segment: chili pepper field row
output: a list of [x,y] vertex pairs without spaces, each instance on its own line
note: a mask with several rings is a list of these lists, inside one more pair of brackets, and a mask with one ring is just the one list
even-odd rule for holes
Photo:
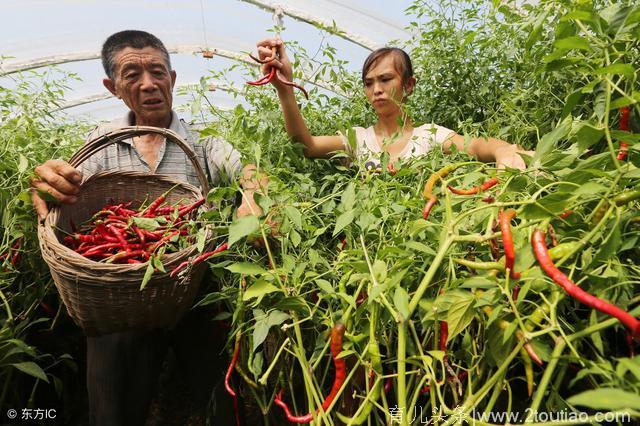
[[[461,153],[445,154],[436,149],[426,157],[395,163],[396,174],[387,170],[388,158],[382,157],[382,171],[372,173],[358,161],[305,159],[300,148],[287,139],[275,90],[267,86],[238,88],[237,97],[245,103],[228,112],[211,107],[203,93],[195,93],[191,111],[210,121],[202,133],[226,138],[270,177],[268,193],[258,198],[266,216],[234,219],[231,200],[238,186],[214,188],[207,198],[220,206],[198,218],[216,228],[216,247],[226,243],[228,249],[208,259],[219,286],[197,303],[221,307],[216,320],[229,324],[227,351],[232,360],[225,385],[236,397],[245,423],[275,425],[299,422],[321,424],[495,424],[531,422],[535,424],[632,424],[640,419],[639,297],[640,179],[639,117],[640,7],[631,3],[545,1],[519,7],[451,1],[433,7],[418,1],[408,11],[416,37],[405,47],[413,59],[418,82],[407,108],[415,123],[433,122],[470,135],[491,135],[536,150],[525,171],[499,170]],[[0,405],[5,409],[28,400],[33,406],[68,395],[78,361],[62,349],[72,339],[62,331],[66,315],[38,252],[34,217],[26,191],[31,169],[48,158],[67,158],[79,145],[88,125],[49,115],[64,93],[64,80],[54,72],[23,77],[16,91],[0,89],[3,201],[1,296],[3,325],[0,337]],[[345,133],[353,143],[352,126],[369,126],[376,116],[366,105],[358,74],[348,72],[331,44],[330,30],[321,30],[318,51],[308,52],[290,40],[287,47],[294,52],[294,81],[303,81],[303,75],[332,85],[339,95],[330,95],[306,82],[309,99],[297,98],[313,134]],[[213,70],[205,80],[224,81],[226,70]],[[247,82],[261,77],[247,65]],[[630,110],[628,127],[620,122],[626,106]],[[62,342],[58,345],[41,338],[44,332]],[[620,142],[627,143],[626,155],[620,156]]]

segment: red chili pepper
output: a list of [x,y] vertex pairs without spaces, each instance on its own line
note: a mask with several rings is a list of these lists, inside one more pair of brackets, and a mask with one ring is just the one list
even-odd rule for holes
[[175,231],[171,233],[164,235],[161,239],[149,246],[149,251],[152,252],[156,250],[167,242],[175,236],[180,234],[180,231]]
[[[620,108],[620,115],[621,113],[619,124],[619,129],[623,131],[629,131],[629,118],[630,108],[627,106]],[[628,143],[620,141],[620,148],[618,152],[617,159],[622,160],[626,159],[628,152]]]
[[423,209],[423,219],[427,220],[430,213],[430,212],[433,207],[437,203],[437,199],[435,196],[431,196],[425,205]]
[[[346,363],[344,359],[337,358],[342,350],[345,327],[343,323],[336,323],[331,332],[331,339],[330,348],[335,369],[335,378],[330,392],[321,405],[323,412],[327,410],[335,398],[335,397],[342,386],[346,378]],[[294,423],[309,423],[313,418],[313,412],[302,416],[296,416],[292,414],[287,404],[282,400],[283,390],[281,389],[276,396],[274,402],[284,410],[287,420]],[[315,413],[319,412],[318,408]]]
[[521,289],[519,285],[516,284],[513,288],[512,291],[512,300],[516,301],[519,295],[520,289]]
[[225,388],[228,394],[232,397],[234,405],[237,426],[240,426],[240,422],[239,411],[238,406],[237,395],[230,385],[229,380],[232,372],[239,356],[240,348],[240,332],[236,337],[234,351],[232,358],[226,373],[224,382]]
[[391,390],[393,385],[393,381],[392,377],[388,377],[385,379],[384,386],[384,393],[387,394],[388,394],[390,390]]
[[[302,91],[306,98],[309,99],[308,93],[303,87],[297,84],[287,80],[280,75],[277,71],[276,67],[271,66],[269,73],[261,78],[255,81],[251,82],[247,82],[247,84],[254,85],[264,85],[270,83],[274,77],[283,84],[289,86],[294,87]],[[272,47],[272,55],[269,57],[262,60],[250,54],[249,55],[253,60],[259,63],[263,64],[268,63],[272,61],[276,58],[276,49]]]
[[253,81],[247,82],[247,84],[256,86],[265,85],[271,82],[276,74],[276,69],[275,67],[271,67],[270,72],[264,76],[257,80]]
[[447,349],[448,331],[448,323],[445,321],[439,321],[440,332],[439,335],[439,344],[438,346],[439,350],[445,352],[445,358],[446,356]]
[[223,251],[227,250],[228,244],[224,243],[212,251],[206,252],[200,255],[191,261],[188,260],[181,263],[175,268],[171,271],[170,276],[173,277],[190,263],[194,266],[208,259],[214,255]]
[[572,211],[574,210],[567,210],[565,211],[559,215],[560,220],[561,219],[565,219],[574,212]]
[[145,244],[146,242],[146,237],[142,230],[136,226],[132,226],[132,228],[138,237],[141,243]]
[[640,321],[625,311],[620,308],[594,296],[579,287],[573,282],[556,267],[549,255],[545,240],[545,235],[543,231],[539,229],[534,229],[532,236],[532,242],[534,253],[543,270],[548,275],[565,290],[565,292],[578,301],[602,312],[618,319],[628,328],[635,339],[640,341]]
[[432,208],[437,202],[437,197],[433,193],[434,188],[436,183],[440,180],[446,177],[452,171],[459,167],[459,164],[450,164],[433,173],[427,180],[423,189],[423,197],[428,200],[423,209],[423,218],[426,220],[428,217]]
[[447,186],[449,190],[455,194],[460,195],[472,195],[481,192],[485,191],[498,184],[499,182],[498,178],[493,177],[489,179],[480,185],[469,189],[460,189],[453,187],[449,185]]
[[20,258],[21,254],[20,247],[21,247],[22,237],[20,237],[14,242],[12,246],[12,250],[14,253],[12,257],[10,262],[12,266],[16,266]]
[[520,278],[520,273],[514,271],[515,257],[515,250],[511,230],[510,222],[516,214],[515,210],[510,209],[505,212],[501,211],[499,214],[499,220],[505,256],[505,267],[509,269],[510,273],[510,278],[516,280]]
[[156,209],[166,200],[166,195],[162,194],[155,200],[149,205],[145,212],[147,214],[153,215],[154,214]]
[[178,218],[183,217],[192,211],[205,203],[205,198],[201,198],[192,204],[179,209],[178,216]]
[[107,243],[95,246],[94,246],[83,252],[78,253],[85,257],[90,257],[103,254],[107,250],[117,248],[123,248],[122,243],[116,242],[118,243]]
[[125,261],[131,258],[134,258],[139,256],[143,256],[144,250],[127,250],[119,252],[107,259],[107,263],[120,263],[121,261]]
[[307,100],[309,97],[308,93],[305,88],[293,82],[289,81],[284,78],[280,76],[280,74],[276,72],[276,78],[282,83],[288,86],[290,86],[299,89],[304,95]]
[[113,235],[118,239],[118,241],[126,251],[128,244],[128,243],[122,232],[115,226],[112,224],[108,224],[107,228],[111,233]]

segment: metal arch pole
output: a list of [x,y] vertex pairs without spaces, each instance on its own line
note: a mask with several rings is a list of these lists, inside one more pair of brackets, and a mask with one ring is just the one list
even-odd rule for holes
[[[73,62],[77,62],[100,59],[100,52],[89,52],[85,51],[61,55],[48,56],[20,62],[16,62],[8,64],[0,65],[0,76],[47,66],[63,64]],[[191,54],[209,52],[219,56],[238,61],[254,64],[246,55],[224,49],[216,48],[212,50],[198,46],[192,45],[179,45],[166,48],[170,54]]]
[[[87,104],[94,102],[110,99],[115,97],[110,92],[106,92],[104,93],[91,95],[75,99],[65,102],[58,108],[53,111],[55,112]],[[217,83],[210,83],[206,89],[211,92],[218,90],[221,90],[227,92],[232,92],[236,90],[235,88]],[[185,84],[177,86],[175,90],[181,90],[199,87],[199,83],[193,83],[191,84]]]
[[328,28],[334,28],[337,30],[336,35],[361,46],[371,51],[381,47],[381,45],[370,40],[363,36],[338,27],[331,23],[327,22],[305,13],[297,9],[275,3],[270,1],[256,0],[239,0],[247,3],[252,4],[273,13],[283,12],[286,15],[303,22],[308,23],[317,27]]

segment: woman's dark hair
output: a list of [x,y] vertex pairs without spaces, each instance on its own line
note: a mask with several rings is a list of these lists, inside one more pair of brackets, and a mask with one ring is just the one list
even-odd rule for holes
[[170,56],[162,41],[155,36],[145,31],[133,30],[124,30],[116,33],[108,37],[104,43],[102,48],[101,55],[102,64],[106,74],[110,79],[114,79],[115,69],[114,57],[119,51],[129,47],[137,49],[142,49],[146,47],[151,47],[161,51],[166,61],[169,70],[171,70]]
[[413,69],[411,60],[408,54],[402,49],[394,47],[383,47],[372,52],[365,60],[362,71],[362,80],[364,81],[369,69],[381,58],[387,55],[393,55],[396,67],[402,78],[402,83],[406,84],[409,79],[413,76]]

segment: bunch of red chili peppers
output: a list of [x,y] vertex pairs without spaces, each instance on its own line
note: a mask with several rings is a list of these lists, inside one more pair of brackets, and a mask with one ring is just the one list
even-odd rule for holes
[[134,264],[145,262],[162,247],[169,251],[178,249],[181,245],[181,240],[189,234],[189,226],[190,214],[205,202],[204,197],[190,204],[184,204],[164,205],[167,193],[160,196],[151,203],[136,210],[130,209],[132,202],[107,205],[99,211],[78,231],[63,237],[64,244],[79,254],[93,260],[107,263]]
[[[271,66],[269,72],[258,80],[247,82],[247,84],[257,86],[265,85],[271,82],[275,78],[280,82],[285,85],[293,87],[299,89],[304,94],[305,98],[309,99],[308,93],[303,87],[282,77],[274,66]],[[249,55],[253,60],[261,64],[267,64],[271,62],[276,59],[276,49],[272,47],[272,55],[264,59],[260,59],[250,54]]]

